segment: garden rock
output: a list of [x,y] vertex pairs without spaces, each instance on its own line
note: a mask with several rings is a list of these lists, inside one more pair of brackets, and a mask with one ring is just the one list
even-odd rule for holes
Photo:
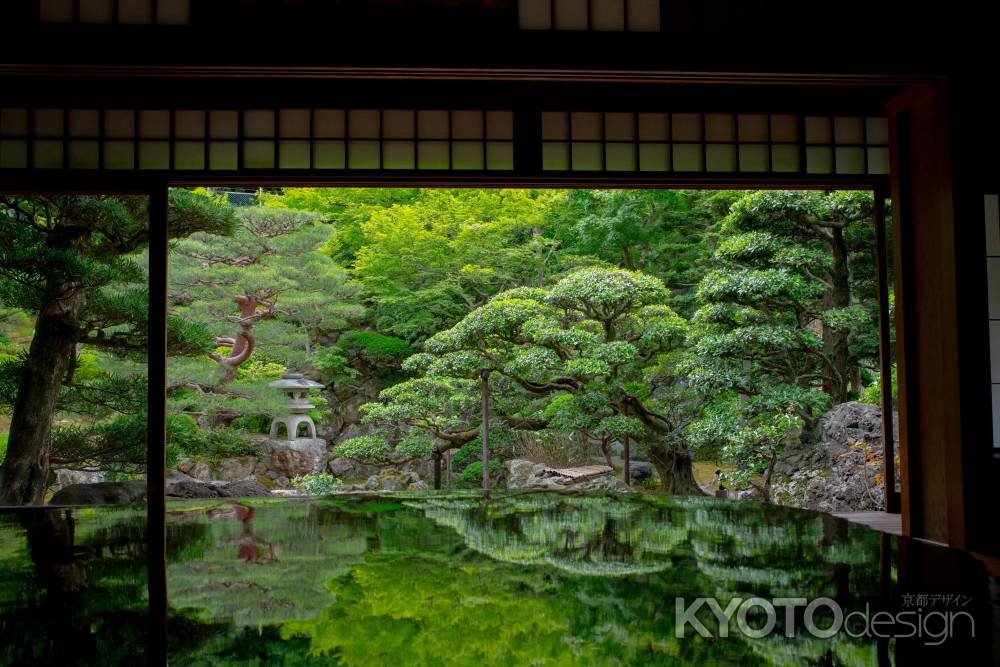
[[253,456],[243,456],[241,457],[233,457],[220,460],[209,460],[183,459],[176,465],[176,470],[196,480],[233,482],[254,477],[255,471],[261,463]]
[[289,479],[298,476],[322,473],[327,466],[328,454],[326,442],[321,439],[278,440],[267,438],[259,439],[260,453],[256,469],[257,474],[266,474],[270,471],[276,471],[282,477]]
[[234,482],[247,479],[252,478],[258,462],[254,457],[244,456],[245,457],[228,458],[221,461],[213,468],[213,478],[219,480]]
[[54,470],[55,482],[52,489],[56,491],[75,484],[87,484],[105,481],[103,472],[99,471],[57,469]]
[[381,489],[387,491],[399,491],[402,487],[402,483],[400,479],[396,478],[387,478],[382,480]]
[[[812,434],[806,434],[803,444],[785,450],[775,469],[775,482],[772,487],[772,498],[776,503],[828,512],[849,511],[880,511],[884,509],[882,485],[884,462],[882,452],[881,409],[876,406],[851,402],[834,406],[821,418],[818,426]],[[894,412],[894,424],[898,418]]]
[[103,505],[126,504],[146,500],[146,481],[125,481],[123,482],[104,482],[72,484],[58,491],[48,503],[52,505]]
[[[881,447],[882,438],[881,409],[877,406],[855,402],[848,402],[834,406],[821,417],[815,431],[803,435],[801,444],[787,447],[776,464],[774,474],[778,478],[808,469],[828,469],[841,454],[845,453],[853,442],[864,442]],[[898,414],[893,413],[894,429],[898,421]]]
[[272,494],[268,489],[255,480],[239,480],[222,486],[219,490],[221,495],[225,497],[254,497],[271,496]]
[[362,488],[363,490],[376,491],[388,491],[415,490],[426,489],[427,485],[420,478],[415,472],[410,471],[402,472],[395,470],[389,469],[369,477]]
[[343,458],[334,458],[329,461],[328,468],[331,473],[336,477],[343,479],[366,479],[373,475],[377,475],[379,471],[378,467]]
[[527,460],[519,459],[513,459],[506,462],[505,466],[507,473],[507,484],[509,489],[515,489],[530,488],[530,484],[541,475],[545,468],[544,464],[536,463]]
[[256,497],[272,495],[269,490],[255,480],[240,480],[227,483],[220,480],[204,481],[195,479],[183,473],[175,472],[169,475],[166,481],[166,496],[174,498],[205,498],[228,497]]
[[632,482],[638,482],[656,478],[656,472],[654,467],[649,461],[630,461],[629,469],[630,471],[630,478]]
[[188,475],[194,479],[199,480],[208,480],[212,479],[211,471],[208,462],[202,461],[197,461],[186,471]]
[[178,498],[212,498],[221,496],[219,489],[222,484],[211,484],[207,482],[195,479],[190,476],[180,472],[173,472],[167,477],[166,484],[166,493],[167,497]]

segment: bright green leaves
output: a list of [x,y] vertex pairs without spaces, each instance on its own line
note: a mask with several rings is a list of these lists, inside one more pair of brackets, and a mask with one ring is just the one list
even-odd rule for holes
[[287,205],[318,212],[336,228],[324,249],[352,270],[353,277],[373,306],[378,330],[417,343],[448,326],[510,285],[524,285],[543,281],[545,275],[559,269],[552,241],[541,234],[552,211],[565,196],[563,191],[501,190],[411,190],[377,189],[361,191],[317,190],[314,194],[292,189],[283,201]]
[[723,224],[714,258],[717,266],[698,285],[699,308],[692,320],[690,342],[695,358],[687,363],[691,383],[708,397],[727,391],[743,394],[743,402],[726,404],[726,410],[708,409],[691,430],[693,440],[704,446],[714,436],[716,447],[724,443],[728,457],[740,465],[739,483],[748,483],[751,475],[769,472],[777,452],[804,427],[810,427],[832,401],[849,400],[856,371],[873,362],[875,350],[870,333],[874,320],[872,201],[870,193],[769,191],[748,193],[734,202]]
[[643,424],[639,419],[621,414],[617,414],[603,418],[599,421],[594,431],[597,435],[605,435],[620,439],[628,436],[641,439],[645,436],[645,428]]
[[376,332],[364,331],[352,331],[344,334],[338,341],[338,346],[346,350],[357,348],[365,360],[371,363],[386,363],[399,362],[411,355],[412,350],[409,344],[404,340]]
[[425,349],[432,353],[441,353],[461,348],[486,346],[490,340],[497,339],[514,343],[527,342],[527,338],[522,334],[522,328],[526,322],[548,315],[551,311],[535,300],[505,298],[488,302],[475,310],[449,330],[437,334],[426,342]]
[[524,378],[531,381],[542,382],[548,376],[559,369],[561,365],[561,360],[553,350],[545,347],[525,347],[517,350],[503,367],[503,372],[508,375]]
[[607,365],[619,365],[633,363],[638,360],[638,352],[636,348],[633,344],[622,341],[613,341],[609,343],[604,343],[593,347],[591,353],[595,359],[603,362]]
[[740,268],[714,271],[706,276],[698,286],[698,297],[705,301],[728,301],[746,304],[754,304],[774,300],[782,301],[785,306],[790,307],[801,303],[803,307],[809,307],[808,301],[822,298],[825,289],[823,284],[793,272],[785,268],[768,268],[762,269]]
[[389,461],[392,448],[384,438],[377,436],[361,436],[347,440],[332,449],[334,456],[372,463],[383,463]]
[[565,373],[572,377],[583,379],[608,376],[611,373],[609,364],[601,359],[584,357],[568,360],[565,365]]
[[614,322],[629,311],[646,305],[666,303],[667,295],[666,288],[660,280],[652,276],[638,272],[606,268],[590,268],[577,271],[560,280],[550,291],[548,303],[557,308],[580,312],[589,318],[604,322]]
[[820,317],[825,325],[834,329],[853,331],[869,326],[873,327],[877,324],[873,321],[871,309],[859,304],[855,304],[844,308],[826,309]]

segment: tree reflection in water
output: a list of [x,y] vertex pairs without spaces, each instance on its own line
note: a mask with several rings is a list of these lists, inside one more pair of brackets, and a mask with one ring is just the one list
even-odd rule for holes
[[[318,500],[189,501],[171,504],[168,528],[171,665],[362,665],[790,664],[877,665],[878,645],[842,634],[821,640],[798,629],[754,641],[734,631],[725,639],[675,638],[675,598],[716,597],[723,607],[735,597],[833,597],[849,610],[879,600],[889,572],[880,568],[880,534],[815,513],[754,504],[636,495],[607,497],[534,493],[494,497],[489,502],[473,496],[341,496]],[[11,650],[0,652],[0,666],[51,661],[72,645],[77,664],[134,664],[142,659],[145,603],[143,508],[102,508],[0,515],[0,627]],[[710,614],[701,618],[714,631]]]

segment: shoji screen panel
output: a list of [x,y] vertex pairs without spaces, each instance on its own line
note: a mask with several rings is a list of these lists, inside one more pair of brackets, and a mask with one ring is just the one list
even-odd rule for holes
[[44,24],[105,25],[109,24],[132,25],[188,25],[191,20],[191,0],[38,0],[38,20]]
[[779,113],[627,112],[613,111],[547,111],[542,113],[542,166],[545,171],[592,171],[782,174],[884,175],[888,173],[888,134],[886,118],[858,116],[807,116]]
[[660,28],[660,0],[518,0],[518,26],[523,30],[554,30],[620,32],[658,32]]
[[433,109],[173,109],[41,109],[7,108],[0,110],[0,169],[73,169],[206,171],[263,170],[512,170],[514,166],[514,113],[505,110]]

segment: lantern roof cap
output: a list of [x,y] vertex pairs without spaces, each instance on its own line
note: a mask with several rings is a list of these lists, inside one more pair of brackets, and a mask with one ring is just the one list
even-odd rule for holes
[[305,379],[302,373],[292,372],[286,372],[281,378],[270,382],[269,386],[285,390],[307,390],[313,388],[319,388],[325,385],[311,380]]

